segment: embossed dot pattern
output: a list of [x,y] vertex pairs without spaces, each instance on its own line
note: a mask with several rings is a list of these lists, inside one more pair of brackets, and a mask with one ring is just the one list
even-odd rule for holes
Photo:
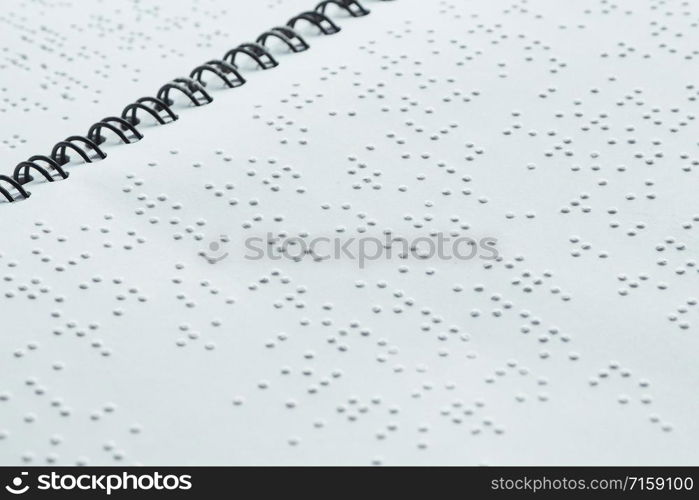
[[[294,54],[281,44],[269,44],[279,66],[266,72],[240,63],[247,84],[234,89],[207,85],[216,102],[198,107],[178,95],[172,106],[180,120],[144,128],[145,139],[130,145],[104,144],[107,159],[87,165],[72,157],[66,181],[32,183],[32,199],[0,205],[0,356],[0,462],[7,464],[595,464],[696,464],[698,426],[699,232],[697,101],[699,94],[697,5],[684,1],[483,1],[363,0],[371,15],[354,18],[339,9],[327,9],[342,31],[325,37],[309,25],[297,26],[312,49]],[[97,121],[184,72],[308,8],[307,0],[248,2],[239,10],[222,1],[124,3],[11,1],[0,17],[0,156],[8,167]],[[433,234],[497,238],[498,259],[464,261],[400,258],[372,262],[246,259],[244,241],[249,237],[377,236],[388,234],[417,237]],[[41,29],[28,20],[49,16],[66,20]]]

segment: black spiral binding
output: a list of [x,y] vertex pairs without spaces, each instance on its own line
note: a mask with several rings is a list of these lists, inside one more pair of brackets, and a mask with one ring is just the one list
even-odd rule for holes
[[318,27],[323,34],[328,35],[337,33],[342,29],[331,20],[331,19],[321,12],[315,11],[307,11],[299,14],[288,21],[287,26],[293,29],[300,20],[305,20]]
[[213,74],[228,88],[235,88],[245,84],[246,80],[241,74],[236,60],[245,56],[264,71],[280,65],[267,47],[268,41],[273,38],[282,42],[292,53],[307,51],[311,47],[294,28],[302,21],[317,27],[322,35],[336,34],[342,29],[325,14],[332,4],[355,18],[371,13],[357,0],[323,0],[312,10],[303,12],[289,19],[286,26],[276,26],[262,33],[255,42],[243,43],[230,50],[220,59],[214,59],[195,67],[187,77],[175,78],[161,87],[155,97],[149,96],[140,98],[126,106],[119,117],[109,116],[92,125],[85,136],[73,135],[55,144],[49,156],[35,155],[17,164],[11,176],[0,175],[0,194],[9,202],[28,198],[32,194],[23,187],[36,179],[31,173],[38,174],[48,183],[68,178],[70,174],[62,168],[72,160],[66,151],[71,150],[88,163],[108,157],[100,147],[107,139],[102,133],[109,130],[124,144],[131,144],[142,139],[144,135],[136,128],[142,123],[138,115],[148,114],[157,124],[164,125],[180,118],[171,108],[174,104],[174,94],[181,94],[197,107],[213,102],[213,98],[205,88],[208,84],[204,78],[206,74]]
[[236,57],[240,54],[245,54],[255,61],[261,69],[270,69],[279,65],[278,63],[268,50],[262,45],[255,43],[244,43],[227,52],[223,58],[226,62],[230,57],[230,64],[235,67],[237,67],[235,63]]
[[309,49],[309,45],[291,28],[287,26],[277,26],[263,33],[257,38],[256,43],[265,46],[268,38],[271,37],[279,39],[293,52],[301,52]]
[[0,175],[0,193],[10,202],[16,201],[9,191],[3,187],[3,183],[9,184],[13,188],[19,192],[21,196],[25,199],[29,197],[31,193],[27,192],[19,182],[12,178],[5,175]]
[[355,17],[359,17],[367,15],[371,12],[366,9],[356,0],[324,0],[316,6],[316,10],[324,14],[326,9],[329,5],[334,4],[338,6],[348,12],[351,16]]
[[[128,144],[132,143],[132,140],[124,134],[122,130],[130,132],[137,141],[144,137],[131,123],[123,118],[111,116],[113,117],[107,117],[92,125],[88,132],[87,137],[98,145],[106,141],[106,138],[100,134],[102,128],[106,128],[112,131],[120,138],[123,143]],[[113,122],[118,124],[120,127],[113,125]]]
[[131,103],[124,108],[120,117],[131,125],[135,126],[140,124],[140,119],[136,116],[139,109],[144,111],[151,115],[160,125],[168,123],[162,116],[162,111],[165,111],[171,122],[180,118],[171,109],[167,104],[158,98],[154,97],[142,97]]
[[174,105],[174,100],[169,97],[170,91],[177,90],[187,96],[192,103],[196,106],[204,105],[213,102],[213,98],[206,91],[199,81],[188,78],[181,78],[176,78],[162,86],[157,93],[157,98],[168,105]]
[[[230,88],[234,88],[242,85],[247,82],[240,73],[235,65],[223,60],[211,60],[199,66],[198,66],[190,73],[190,77],[198,81],[201,85],[206,86],[207,84],[203,79],[204,72],[211,72],[217,76]],[[231,80],[230,76],[235,77]]]

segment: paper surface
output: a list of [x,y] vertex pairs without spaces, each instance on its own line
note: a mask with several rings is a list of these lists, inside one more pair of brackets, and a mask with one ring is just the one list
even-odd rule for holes
[[[698,242],[697,133],[696,6],[680,3],[535,1],[523,3],[398,1],[363,1],[372,14],[356,18],[328,10],[343,31],[328,37],[302,26],[311,50],[295,54],[275,45],[276,68],[264,71],[242,66],[247,84],[227,90],[210,81],[213,103],[195,108],[179,95],[174,108],[181,119],[163,126],[144,122],[142,141],[122,146],[110,135],[106,159],[85,165],[74,154],[66,181],[29,183],[30,199],[0,205],[0,351],[0,463],[46,464],[688,464],[697,463]],[[134,18],[135,6],[90,3],[91,14],[29,34],[20,26],[33,16],[71,19],[86,8],[82,3],[55,4],[51,12],[18,2],[3,15],[2,122],[4,174],[27,155],[46,153],[65,136],[84,133],[96,119],[117,114],[134,98],[155,94],[159,86],[311,6],[307,2],[155,2]],[[362,263],[355,259],[246,259],[249,238],[384,238],[386,232],[412,240],[433,235],[496,239],[499,259],[381,258]],[[62,51],[74,58],[68,76],[57,78]],[[51,109],[21,111],[35,101]],[[91,64],[76,57],[84,45]],[[55,73],[40,73],[45,60]]]

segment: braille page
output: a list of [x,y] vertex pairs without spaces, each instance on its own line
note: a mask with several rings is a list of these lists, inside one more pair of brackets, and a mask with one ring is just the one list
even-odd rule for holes
[[[211,103],[195,107],[181,94],[172,94],[178,120],[160,126],[143,114],[142,139],[126,146],[106,132],[105,159],[86,164],[72,151],[66,180],[29,182],[30,199],[0,203],[0,349],[0,462],[7,464],[291,464],[640,465],[697,463],[699,297],[697,257],[699,221],[697,127],[697,5],[685,2],[526,1],[520,2],[398,0],[393,2],[363,1],[371,15],[353,18],[336,8],[327,11],[342,31],[325,37],[307,23],[297,26],[311,49],[293,54],[281,44],[268,45],[279,65],[267,71],[240,64],[247,83],[232,90],[210,77]],[[259,2],[260,14],[224,34],[232,47],[314,5]],[[188,74],[191,65],[163,74],[157,60],[140,72],[144,81],[129,83],[135,97],[152,94],[173,75]],[[38,134],[49,144],[90,127],[89,119],[74,132],[54,125]],[[440,238],[473,240],[456,259],[452,243],[429,247]],[[192,51],[191,40],[162,35],[173,50]],[[31,133],[29,122],[3,128],[2,135]],[[202,59],[220,57],[227,47],[201,47]],[[129,98],[110,109],[94,104],[100,115],[118,114]],[[201,33],[222,25],[219,19],[202,18]],[[105,97],[114,90],[107,79],[98,85]],[[349,250],[332,256],[335,241]],[[315,240],[323,257],[304,246]],[[200,7],[223,8],[224,2],[205,2]],[[3,68],[3,87],[13,77]],[[42,53],[34,46],[28,62]]]
[[127,104],[143,96],[153,94],[169,79],[186,76],[197,66],[213,59],[221,59],[228,50],[245,41],[252,41],[263,31],[308,8],[308,2],[303,0],[222,1],[218,0],[168,1],[50,0],[44,1],[4,0],[0,15],[0,157],[6,165],[0,172],[6,173],[11,166],[31,155],[49,152],[55,143],[71,135],[85,135],[92,124],[108,116],[119,115]]

